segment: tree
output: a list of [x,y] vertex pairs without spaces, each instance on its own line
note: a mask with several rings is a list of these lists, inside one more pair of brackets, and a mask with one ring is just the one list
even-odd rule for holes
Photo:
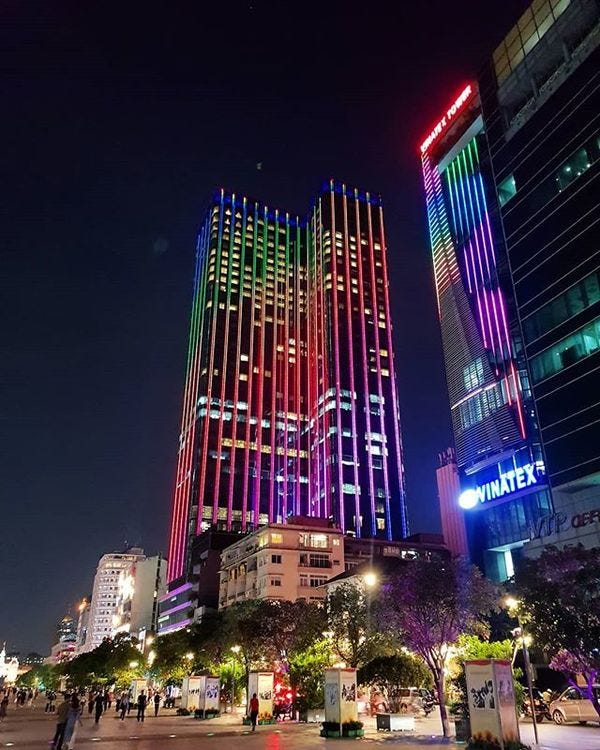
[[395,649],[391,646],[395,638],[386,637],[374,627],[371,596],[371,592],[366,590],[361,584],[346,582],[338,585],[328,595],[326,602],[329,630],[333,650],[339,659],[351,667],[358,667],[379,655],[392,654]]
[[460,559],[450,560],[415,560],[394,575],[382,586],[378,610],[378,617],[381,627],[398,633],[409,650],[421,656],[430,670],[440,703],[440,713],[444,736],[448,738],[450,731],[445,702],[445,680],[446,662],[450,648],[456,644],[460,635],[464,633],[486,634],[487,625],[485,617],[496,605],[497,597],[494,587],[485,579],[477,568]]
[[[484,659],[500,659],[512,661],[514,645],[510,639],[491,641],[484,640],[476,635],[470,635],[462,634],[458,639],[455,647],[456,651],[448,666],[448,672],[450,679],[450,686],[453,692],[453,698],[451,704],[451,712],[458,715],[468,716],[468,704],[466,678],[464,668],[465,661]],[[522,670],[513,668],[513,673],[516,703],[519,708],[522,704],[524,695],[524,688],[518,680],[523,676]]]
[[[600,675],[600,549],[588,549],[578,546],[560,550],[555,547],[547,547],[538,560],[524,560],[516,571],[515,584],[519,598],[518,615],[532,635],[537,646],[551,656],[550,667],[563,673],[570,683],[585,698],[589,699],[600,717],[600,703],[593,687]],[[582,687],[576,681],[577,674],[583,675],[586,684]]]
[[57,690],[60,682],[60,675],[55,665],[43,664],[35,666],[18,677],[17,682],[19,686],[50,690]]
[[113,639],[106,639],[96,648],[91,651],[84,653],[58,667],[62,674],[67,675],[72,685],[81,686],[93,684],[115,684],[128,687],[132,679],[142,676],[145,670],[145,661],[137,646],[137,639],[131,638],[127,633],[120,633]]
[[423,660],[419,657],[401,652],[391,656],[380,656],[370,661],[358,670],[357,679],[359,684],[367,685],[376,689],[384,698],[388,711],[392,713],[399,713],[402,699],[401,692],[402,688],[427,685],[431,683],[431,676]]
[[295,651],[289,658],[289,668],[290,684],[297,692],[298,697],[297,704],[301,708],[312,709],[321,708],[324,704],[324,670],[331,665],[332,655],[329,640],[321,638],[301,651]]

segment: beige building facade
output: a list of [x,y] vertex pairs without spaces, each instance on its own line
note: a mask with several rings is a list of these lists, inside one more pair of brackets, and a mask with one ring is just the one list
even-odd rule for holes
[[324,519],[298,517],[290,518],[286,524],[270,524],[251,534],[245,536],[222,552],[221,559],[219,598],[219,610],[241,601],[256,599],[317,601],[325,598],[327,581],[343,572],[345,568],[343,532],[339,529],[329,527]]

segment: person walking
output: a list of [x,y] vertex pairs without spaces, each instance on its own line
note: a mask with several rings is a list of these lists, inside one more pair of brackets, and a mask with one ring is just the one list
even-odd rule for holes
[[156,692],[153,699],[154,701],[154,716],[157,717],[159,712],[160,702],[161,698],[159,693],[157,692]]
[[101,717],[104,711],[104,695],[99,692],[96,696],[94,701],[95,715],[95,725],[98,726]]
[[78,728],[82,723],[81,716],[83,708],[83,702],[81,702],[75,694],[71,698],[64,735],[63,742],[67,742],[67,750],[73,750]]
[[250,702],[250,716],[253,733],[256,728],[256,724],[259,711],[259,703],[256,692],[254,693]]
[[144,716],[147,704],[147,696],[143,690],[138,697],[137,708],[137,722],[144,722]]
[[66,692],[63,697],[63,702],[58,707],[56,713],[56,721],[57,721],[55,734],[52,743],[53,748],[56,750],[61,750],[70,708],[70,697]]
[[129,710],[129,695],[127,691],[123,691],[120,697],[120,720],[123,721],[125,717]]
[[7,693],[5,693],[2,698],[0,702],[0,723],[6,719],[9,702],[9,698]]

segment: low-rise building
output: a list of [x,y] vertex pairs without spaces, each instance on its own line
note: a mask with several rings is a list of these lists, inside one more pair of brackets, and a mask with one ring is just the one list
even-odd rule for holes
[[332,527],[326,519],[307,517],[290,517],[286,524],[270,524],[242,538],[224,550],[221,556],[219,599],[219,610],[239,602],[251,599],[296,600],[322,600],[325,595],[324,583],[345,570],[344,537],[341,529]]

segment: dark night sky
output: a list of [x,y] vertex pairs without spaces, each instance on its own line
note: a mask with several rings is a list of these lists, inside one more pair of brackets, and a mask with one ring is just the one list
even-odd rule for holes
[[178,432],[194,260],[195,234],[211,191],[222,185],[292,211],[304,212],[323,178],[333,176],[383,194],[386,207],[392,299],[411,530],[439,530],[434,473],[438,451],[450,443],[450,428],[421,188],[417,142],[527,4],[526,0],[362,3],[323,0],[298,4],[284,1],[132,3],[24,3],[14,0],[0,4],[1,264],[4,278],[2,448],[0,539],[0,641],[7,639],[9,649],[49,651],[56,622],[90,587],[99,555],[135,542],[150,551],[165,550]]

